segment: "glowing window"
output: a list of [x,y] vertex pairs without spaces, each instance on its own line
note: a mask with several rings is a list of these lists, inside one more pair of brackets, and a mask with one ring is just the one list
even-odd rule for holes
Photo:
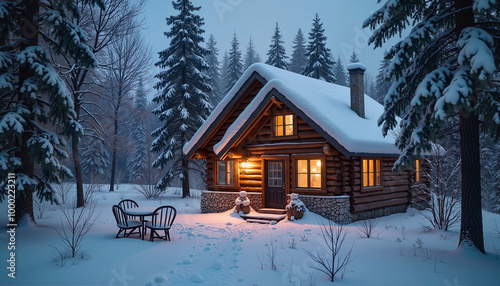
[[415,178],[416,182],[420,182],[421,180],[421,173],[420,160],[417,159],[415,165],[415,169],[416,167],[415,172],[416,172],[415,174]]
[[217,161],[217,184],[220,185],[235,185],[236,183],[236,161],[232,160],[227,160],[229,161]]
[[322,176],[322,166],[321,168],[322,163],[320,159],[309,159],[305,160],[297,160],[297,188],[321,188]]
[[290,115],[278,115],[274,117],[274,124],[275,124],[274,128],[275,136],[289,136],[294,135],[294,118],[292,114],[288,114]]
[[368,159],[370,160],[364,159],[362,163],[363,186],[363,187],[367,187],[380,186],[381,184],[381,162],[380,160]]

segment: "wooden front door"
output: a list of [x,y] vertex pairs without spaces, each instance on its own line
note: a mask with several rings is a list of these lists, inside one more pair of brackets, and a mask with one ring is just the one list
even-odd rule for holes
[[278,208],[283,209],[286,205],[286,178],[287,176],[285,168],[285,160],[265,160],[265,207],[270,208]]

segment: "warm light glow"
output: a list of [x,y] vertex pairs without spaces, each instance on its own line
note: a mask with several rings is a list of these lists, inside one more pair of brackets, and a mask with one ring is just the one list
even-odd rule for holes
[[248,163],[246,162],[248,161],[243,161],[241,162],[241,166],[244,170],[246,168]]
[[319,159],[316,164],[319,168],[321,166],[321,162]]

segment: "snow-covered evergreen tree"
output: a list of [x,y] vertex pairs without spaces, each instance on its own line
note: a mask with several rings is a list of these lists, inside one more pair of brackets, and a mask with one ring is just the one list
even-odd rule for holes
[[231,43],[231,47],[229,51],[228,57],[227,68],[227,72],[225,78],[226,83],[225,90],[225,95],[233,87],[236,82],[241,76],[243,72],[242,54],[239,48],[239,44],[238,39],[236,33],[234,33]]
[[386,40],[400,34],[410,23],[414,23],[409,35],[393,46],[386,54],[386,58],[393,60],[385,70],[385,78],[394,78],[393,84],[385,98],[385,110],[379,120],[385,135],[397,125],[396,115],[404,114],[396,142],[402,153],[395,165],[395,169],[413,166],[414,157],[431,148],[432,142],[444,136],[444,127],[449,120],[458,117],[461,151],[461,182],[462,192],[460,244],[471,244],[484,253],[481,204],[480,147],[479,138],[481,121],[497,140],[500,134],[500,89],[498,79],[500,60],[500,31],[498,27],[500,3],[493,1],[453,0],[455,1],[433,0],[424,2],[388,1],[368,18],[363,25],[375,31],[368,41],[376,47],[381,47]]
[[129,154],[127,158],[127,166],[129,177],[129,181],[132,183],[141,184],[145,176],[145,172],[148,167],[148,154],[150,146],[148,144],[148,134],[150,130],[149,125],[147,96],[144,87],[142,77],[139,81],[135,96],[135,110],[134,119],[132,125],[132,129],[129,138],[131,144]]
[[154,87],[162,92],[157,96],[153,100],[161,105],[152,112],[165,124],[151,133],[155,138],[152,144],[152,151],[160,154],[152,165],[161,169],[168,168],[167,172],[157,184],[158,188],[165,189],[176,176],[182,181],[183,197],[190,196],[189,179],[189,159],[183,153],[182,148],[208,116],[211,109],[207,94],[213,90],[209,84],[210,78],[205,74],[209,67],[204,57],[210,52],[199,44],[204,41],[202,34],[205,32],[202,28],[204,22],[203,18],[195,14],[202,7],[196,7],[188,0],[176,0],[171,4],[180,14],[167,17],[167,23],[172,28],[164,34],[171,39],[170,46],[159,53],[160,59],[155,65],[163,70],[155,76],[159,81]]
[[314,78],[323,80],[331,83],[335,82],[335,77],[332,71],[333,62],[330,55],[330,49],[326,47],[326,40],[327,38],[324,34],[323,24],[320,21],[319,15],[316,13],[311,32],[309,34],[309,40],[306,55],[308,59],[302,71],[302,74]]
[[283,47],[284,42],[281,38],[279,27],[277,22],[276,24],[275,30],[271,41],[270,48],[267,54],[268,58],[265,63],[279,68],[287,70],[288,66],[286,52],[284,45]]
[[108,149],[102,141],[100,136],[96,136],[95,133],[92,133],[87,136],[82,145],[81,165],[83,173],[90,177],[106,174],[109,170],[109,159],[110,157]]
[[349,85],[347,81],[347,77],[346,70],[341,60],[340,56],[339,54],[337,61],[334,66],[333,71],[333,73],[336,79],[335,83],[339,85],[345,86],[349,86]]
[[246,69],[253,64],[261,61],[260,57],[258,53],[255,49],[255,47],[252,38],[250,37],[249,41],[244,58],[244,69]]
[[380,64],[379,71],[376,77],[375,89],[374,91],[373,98],[378,102],[382,104],[383,104],[384,100],[384,99],[392,84],[390,80],[385,78],[385,75],[384,70],[389,66],[390,62],[390,60],[386,59],[382,59]]
[[221,88],[222,83],[221,82],[221,77],[220,64],[218,58],[219,54],[219,50],[216,46],[217,43],[212,33],[207,42],[207,49],[210,53],[205,57],[208,65],[209,66],[207,74],[210,78],[209,83],[213,90],[209,94],[209,100],[212,106],[215,108],[223,97],[223,92]]
[[373,79],[370,73],[365,73],[364,76],[364,90],[367,95],[373,98],[373,94],[375,89]]
[[349,62],[352,63],[356,63],[360,62],[360,60],[357,54],[354,49],[353,49],[352,53],[349,59]]
[[293,41],[293,47],[292,45],[293,50],[292,54],[291,59],[289,70],[293,72],[301,74],[300,73],[302,72],[303,68],[307,62],[306,49],[306,42],[303,34],[300,28],[299,29]]
[[227,91],[226,84],[228,80],[228,76],[229,56],[227,51],[225,51],[222,59],[221,66],[221,77],[220,75],[221,81],[221,90],[223,91],[222,95],[222,99],[227,93]]
[[[64,177],[72,176],[71,171],[60,163],[58,159],[67,157],[67,153],[62,149],[65,144],[65,138],[70,138],[78,143],[82,134],[82,127],[75,119],[76,115],[71,94],[60,75],[49,60],[49,53],[65,54],[76,63],[91,68],[97,65],[94,55],[87,45],[84,31],[77,25],[70,23],[68,15],[77,17],[79,13],[76,1],[43,1],[0,1],[0,162],[0,199],[4,199],[7,194],[6,184],[11,184],[7,180],[10,173],[15,174],[16,195],[15,212],[12,223],[17,223],[25,218],[33,220],[33,193],[41,200],[54,201],[51,183],[60,183]],[[44,42],[50,38],[50,45]]]

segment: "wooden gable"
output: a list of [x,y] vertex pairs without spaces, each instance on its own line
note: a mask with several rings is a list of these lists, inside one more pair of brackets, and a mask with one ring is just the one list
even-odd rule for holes
[[267,81],[258,74],[259,73],[254,72],[236,94],[223,110],[209,127],[207,131],[203,134],[194,147],[186,154],[188,158],[193,159],[197,158],[200,159],[206,158],[206,154],[209,152],[213,152],[213,146],[222,138],[229,127],[235,120],[254,98]]

